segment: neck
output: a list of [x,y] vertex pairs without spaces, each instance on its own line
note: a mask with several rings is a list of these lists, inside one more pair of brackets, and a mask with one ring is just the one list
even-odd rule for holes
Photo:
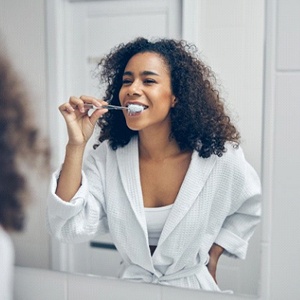
[[145,136],[141,131],[139,134],[139,154],[141,158],[159,161],[162,161],[172,156],[178,155],[181,151],[175,139],[169,137],[169,133],[167,134],[162,131],[157,130],[154,134]]

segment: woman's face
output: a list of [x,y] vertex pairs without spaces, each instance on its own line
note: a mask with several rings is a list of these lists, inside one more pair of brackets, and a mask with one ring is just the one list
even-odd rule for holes
[[170,117],[169,113],[171,108],[175,105],[175,99],[171,89],[171,80],[168,66],[159,54],[150,52],[148,52],[135,54],[128,62],[123,75],[123,82],[119,94],[120,102],[122,106],[128,106],[128,104],[140,104],[146,108],[140,113],[132,114],[128,113],[128,111],[124,111],[127,125],[130,129],[139,131],[151,128],[157,129],[163,126],[170,126]]

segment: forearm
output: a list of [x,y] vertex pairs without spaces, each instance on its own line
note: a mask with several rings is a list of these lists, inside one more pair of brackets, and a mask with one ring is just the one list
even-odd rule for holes
[[219,245],[214,243],[211,248],[209,252],[210,258],[209,262],[207,266],[209,271],[216,282],[218,281],[216,279],[217,265],[220,257],[224,251],[224,248]]
[[77,146],[79,145],[69,145],[69,143],[66,147],[66,151],[65,158],[59,178],[57,184],[56,195],[60,197],[63,200],[69,202],[73,197],[76,193],[80,187],[82,178],[82,164],[85,145]]
[[214,260],[217,261],[218,261],[220,256],[221,256],[224,251],[224,248],[219,245],[215,243],[214,243],[211,248],[209,252],[210,257]]

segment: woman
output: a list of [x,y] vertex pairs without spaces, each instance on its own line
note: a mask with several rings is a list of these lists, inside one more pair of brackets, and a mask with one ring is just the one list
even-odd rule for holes
[[[111,237],[124,261],[124,269],[121,278],[140,281],[167,284],[176,286],[219,291],[216,281],[217,262],[222,253],[245,259],[248,242],[260,217],[260,183],[256,173],[246,161],[239,145],[239,134],[225,112],[224,106],[214,85],[215,79],[210,69],[197,57],[195,47],[184,42],[165,39],[154,41],[139,38],[127,44],[121,44],[100,62],[102,79],[107,85],[105,102],[89,96],[73,97],[59,108],[66,121],[69,137],[63,166],[53,177],[48,207],[49,227],[52,234],[62,241],[85,241],[102,232],[110,232]],[[97,121],[100,128],[99,145],[87,158],[82,172],[83,153]],[[85,103],[100,107],[107,104],[125,107],[135,104],[142,106],[142,112],[114,111],[103,108],[88,114]]]
[[14,248],[9,233],[16,231],[20,231],[24,228],[25,214],[26,190],[26,178],[24,172],[24,167],[32,167],[36,165],[48,168],[48,154],[47,142],[40,143],[37,127],[32,123],[32,119],[28,109],[29,102],[25,91],[8,58],[4,54],[4,49],[0,47],[0,114],[0,164],[1,168],[0,175],[0,299],[12,299],[14,256]]

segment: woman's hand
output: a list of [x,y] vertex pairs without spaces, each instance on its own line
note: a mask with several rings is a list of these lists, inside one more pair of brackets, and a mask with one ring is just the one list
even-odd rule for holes
[[67,103],[61,105],[59,109],[65,119],[67,127],[69,139],[66,149],[65,158],[57,184],[56,194],[63,200],[67,202],[71,200],[78,190],[81,184],[82,177],[81,173],[83,156],[85,147],[94,130],[94,127],[99,117],[106,113],[108,109],[96,109],[89,117],[88,112],[88,108],[84,108],[84,104],[92,104],[97,107],[108,104],[104,101],[100,101],[93,97],[83,96],[79,98],[71,97]]
[[207,266],[208,269],[211,275],[217,284],[216,276],[217,268],[217,264],[220,257],[224,251],[224,248],[214,243],[211,248],[209,252],[210,258],[209,262]]
[[63,116],[65,120],[67,127],[69,139],[68,144],[76,146],[82,146],[86,144],[91,136],[94,130],[95,125],[97,121],[103,114],[107,112],[107,109],[98,109],[93,112],[89,117],[88,112],[88,108],[84,108],[84,104],[92,104],[95,106],[107,105],[107,102],[103,101],[100,101],[93,97],[85,96],[78,97],[70,97],[69,102],[62,104],[59,109]]

